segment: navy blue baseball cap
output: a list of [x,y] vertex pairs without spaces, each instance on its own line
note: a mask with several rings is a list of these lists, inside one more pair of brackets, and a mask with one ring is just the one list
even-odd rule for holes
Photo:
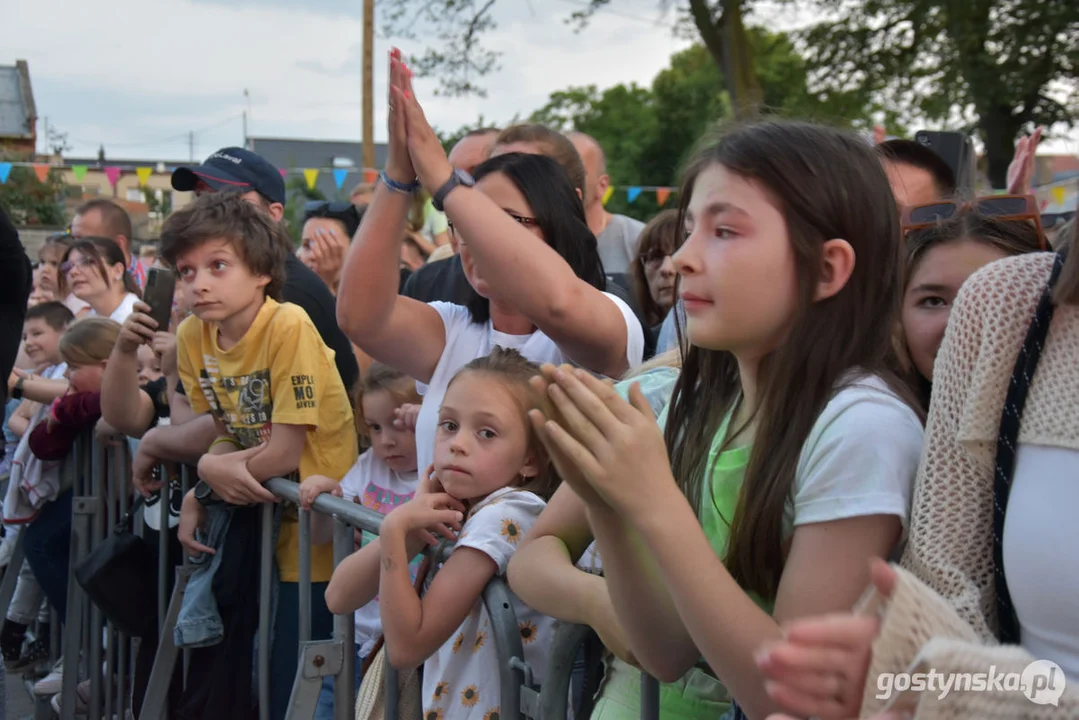
[[215,191],[232,189],[242,191],[256,190],[272,202],[286,204],[286,194],[284,180],[278,169],[263,157],[247,149],[236,147],[228,147],[213,153],[201,165],[194,167],[177,167],[173,172],[171,178],[172,187],[179,191],[194,191],[200,179]]

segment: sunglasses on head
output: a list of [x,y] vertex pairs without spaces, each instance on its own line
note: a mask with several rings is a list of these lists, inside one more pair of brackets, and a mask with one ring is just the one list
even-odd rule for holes
[[983,216],[1006,221],[1028,221],[1033,223],[1037,231],[1040,245],[1043,250],[1047,248],[1047,240],[1043,228],[1036,198],[1031,195],[997,195],[975,198],[969,201],[939,201],[905,208],[902,214],[901,225],[903,235],[950,220],[969,210],[973,210]]

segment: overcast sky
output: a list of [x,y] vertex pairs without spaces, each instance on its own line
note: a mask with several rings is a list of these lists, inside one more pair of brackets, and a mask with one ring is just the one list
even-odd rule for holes
[[[222,146],[241,143],[245,88],[250,94],[249,133],[254,136],[359,140],[361,136],[361,0],[109,0],[97,4],[74,0],[2,0],[4,36],[0,64],[28,60],[39,117],[39,137],[44,138],[44,119],[69,136],[69,157],[95,155],[101,143],[111,159],[189,160],[188,132],[194,131],[194,157],[199,159]],[[500,71],[484,80],[488,98],[451,99],[433,96],[434,82],[418,80],[417,93],[430,119],[439,129],[452,130],[483,116],[487,122],[499,125],[542,106],[552,91],[575,85],[595,84],[602,88],[621,82],[647,84],[688,41],[675,38],[657,0],[619,0],[599,13],[588,30],[577,35],[563,21],[586,0],[501,0],[496,7],[497,29],[484,40],[490,48],[503,51]],[[386,56],[394,40],[375,36],[375,138],[385,139]],[[789,16],[772,14],[767,23],[772,30],[790,23]],[[423,52],[423,43],[400,43],[404,51]]]

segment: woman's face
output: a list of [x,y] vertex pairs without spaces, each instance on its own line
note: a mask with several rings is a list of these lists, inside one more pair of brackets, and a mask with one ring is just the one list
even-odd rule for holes
[[[477,182],[476,189],[488,197],[519,223],[532,232],[540,241],[544,241],[543,233],[535,223],[535,217],[531,207],[515,184],[503,174],[495,172],[487,175]],[[480,275],[468,248],[468,238],[455,229],[463,266],[469,281],[475,290],[483,297],[493,300],[490,287]]]
[[675,282],[677,274],[674,264],[672,255],[662,247],[656,246],[640,258],[651,297],[654,303],[664,310],[670,309],[674,302]]
[[909,278],[903,301],[901,321],[905,341],[912,364],[924,378],[931,381],[935,358],[943,338],[952,306],[959,289],[968,277],[983,266],[1007,256],[1006,252],[985,243],[968,240],[960,240],[933,247],[924,254]]
[[108,282],[102,275],[97,261],[84,255],[79,250],[71,250],[63,267],[66,272],[67,285],[74,295],[85,302],[91,303],[95,300],[109,293],[113,284],[122,281],[123,265],[117,264],[110,267],[106,266],[106,272],[111,276]]
[[775,349],[786,334],[797,308],[798,286],[794,253],[783,214],[759,183],[740,176],[716,163],[702,171],[696,179],[686,215],[686,240],[673,257],[675,268],[681,276],[679,294],[686,309],[688,334],[692,344],[706,349],[731,351],[741,358],[760,358]]

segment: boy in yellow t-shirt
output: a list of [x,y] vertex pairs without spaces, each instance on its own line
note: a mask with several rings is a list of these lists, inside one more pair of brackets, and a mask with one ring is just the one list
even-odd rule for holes
[[[160,253],[175,269],[194,313],[177,329],[179,373],[195,413],[212,412],[220,435],[198,462],[200,485],[184,498],[179,537],[189,551],[207,551],[191,534],[205,515],[204,505],[224,501],[239,506],[275,500],[261,484],[271,477],[305,477],[316,474],[342,478],[357,458],[357,440],[346,390],[334,363],[334,353],[324,343],[309,317],[299,306],[275,301],[283,285],[288,242],[280,225],[237,194],[207,194],[169,217],[162,231]],[[280,582],[271,673],[273,683],[292,683],[298,639],[298,610],[289,599],[298,595],[298,527],[295,509],[288,509],[282,518],[275,551]],[[330,637],[333,617],[325,607],[324,586],[333,572],[332,544],[312,546],[312,638]]]

